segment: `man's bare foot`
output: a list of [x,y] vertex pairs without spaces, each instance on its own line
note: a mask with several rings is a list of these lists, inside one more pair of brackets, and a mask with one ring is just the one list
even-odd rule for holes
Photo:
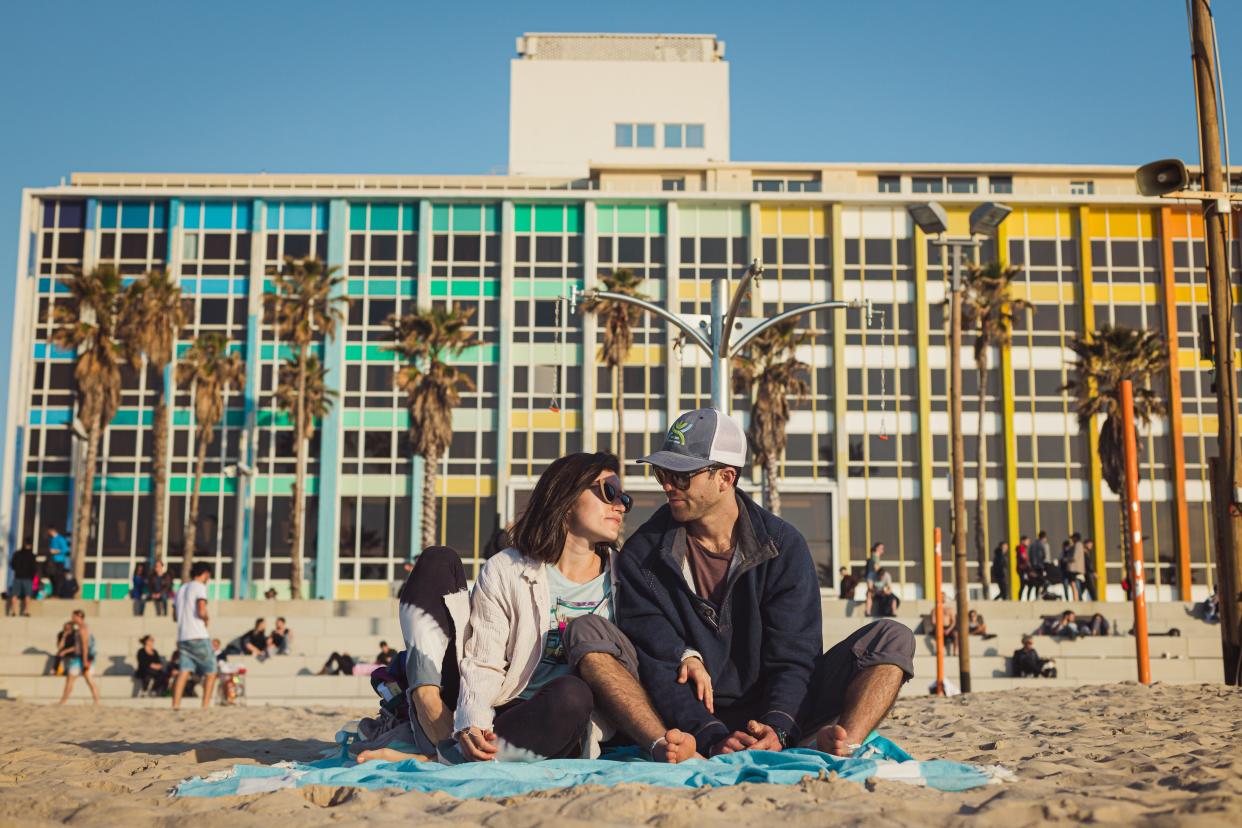
[[697,752],[696,740],[692,735],[676,729],[671,729],[665,734],[663,742],[656,746],[653,757],[657,761],[674,764],[691,759],[703,759],[702,755]]
[[357,758],[358,764],[370,761],[399,762],[411,759],[422,762],[428,761],[427,756],[402,752],[391,748],[384,748],[360,752]]
[[850,756],[859,745],[852,740],[846,730],[838,724],[825,726],[819,730],[816,736],[816,747],[819,751],[832,755],[844,757]]

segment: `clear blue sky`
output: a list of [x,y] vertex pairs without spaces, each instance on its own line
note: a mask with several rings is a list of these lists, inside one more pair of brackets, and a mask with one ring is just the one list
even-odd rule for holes
[[[300,2],[216,0],[212,3],[33,1],[6,3],[0,15],[0,235],[0,380],[6,388],[20,188],[54,184],[73,171],[483,173],[506,165],[508,63],[522,31],[713,32],[726,41],[732,81],[732,156],[741,160],[1139,163],[1168,155],[1197,159],[1189,52],[1183,0],[898,1],[779,2],[633,0],[616,6],[554,0],[532,3]],[[1242,3],[1217,0],[1218,28],[1242,165]]]

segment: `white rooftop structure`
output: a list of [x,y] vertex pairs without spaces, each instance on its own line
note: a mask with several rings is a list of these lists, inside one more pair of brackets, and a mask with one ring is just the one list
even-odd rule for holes
[[517,39],[518,56],[511,63],[509,172],[514,175],[585,177],[593,164],[680,165],[729,161],[729,78],[723,43],[713,35],[528,33]]

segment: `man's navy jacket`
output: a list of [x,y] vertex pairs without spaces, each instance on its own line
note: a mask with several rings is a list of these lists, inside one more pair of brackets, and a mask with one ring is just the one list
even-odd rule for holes
[[615,564],[620,588],[615,591],[618,624],[638,650],[641,680],[665,724],[693,734],[702,752],[730,734],[730,728],[705,709],[691,682],[676,683],[681,660],[687,648],[700,653],[713,682],[715,709],[741,708],[753,712],[747,715],[798,738],[797,714],[806,694],[814,662],[822,651],[822,615],[817,574],[804,536],[791,525],[761,508],[738,490],[739,519],[735,534],[737,547],[729,569],[724,600],[719,608],[696,593],[686,564],[687,538],[685,527],[674,520],[666,504],[626,542]]

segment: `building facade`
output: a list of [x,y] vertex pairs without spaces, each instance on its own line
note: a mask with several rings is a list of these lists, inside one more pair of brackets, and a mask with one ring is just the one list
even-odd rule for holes
[[[798,356],[810,365],[808,398],[795,401],[781,473],[785,516],[806,533],[826,587],[840,566],[860,566],[871,543],[886,543],[888,567],[906,597],[930,595],[933,528],[949,526],[946,272],[940,251],[908,220],[907,205],[933,199],[946,205],[954,234],[965,234],[968,212],[982,201],[1003,200],[1014,212],[976,256],[1019,266],[1018,293],[1032,304],[1016,323],[1012,344],[995,352],[982,406],[967,331],[964,368],[967,504],[986,498],[989,547],[1045,529],[1055,544],[1075,530],[1093,538],[1114,596],[1122,576],[1119,499],[1102,484],[1095,436],[1079,433],[1067,385],[1071,339],[1107,324],[1158,330],[1171,346],[1171,368],[1152,385],[1170,409],[1142,438],[1140,495],[1155,597],[1180,596],[1184,571],[1197,598],[1214,585],[1206,463],[1215,452],[1215,397],[1199,345],[1207,294],[1202,222],[1195,207],[1138,196],[1130,166],[797,164],[692,160],[678,143],[715,144],[713,115],[637,112],[630,101],[604,132],[617,152],[604,163],[584,149],[572,173],[491,176],[217,175],[74,174],[68,184],[24,191],[0,521],[4,544],[41,543],[46,526],[70,526],[75,462],[73,356],[51,344],[52,314],[72,269],[112,263],[129,279],[162,267],[178,278],[190,314],[178,351],[203,332],[222,332],[246,358],[246,387],[230,397],[203,482],[198,557],[213,563],[218,594],[250,597],[287,588],[294,447],[289,420],[275,402],[278,368],[289,355],[262,317],[262,294],[285,257],[318,256],[345,276],[348,317],[335,338],[317,344],[337,400],[311,445],[306,580],[317,598],[382,598],[418,548],[423,468],[408,452],[406,401],[393,385],[394,357],[387,349],[389,315],[448,304],[471,308],[479,342],[457,361],[475,382],[454,414],[455,434],[436,491],[440,539],[462,552],[472,577],[500,528],[517,516],[542,469],[567,451],[624,449],[626,485],[637,497],[636,523],[663,500],[648,470],[632,461],[657,446],[677,412],[709,403],[707,361],[679,344],[661,320],[644,315],[624,371],[620,425],[614,415],[614,377],[597,359],[601,336],[593,319],[573,311],[564,299],[619,267],[635,270],[648,297],[679,313],[706,313],[714,277],[738,278],[754,258],[766,266],[749,313],[768,316],[795,304],[832,299],[870,299],[876,311],[869,325],[860,310],[820,312],[802,322],[814,335]],[[151,534],[151,376],[126,370],[121,405],[102,446],[83,597],[124,596],[133,564],[157,553],[176,565],[196,452],[190,391],[178,388],[170,410],[168,548],[158,550]],[[974,433],[987,433],[987,486],[976,491]],[[723,52],[709,39],[680,49],[713,67]],[[1242,257],[1236,212],[1231,257],[1235,280]],[[734,411],[745,422],[750,401],[734,396]],[[758,469],[744,474],[744,485],[758,491]]]

